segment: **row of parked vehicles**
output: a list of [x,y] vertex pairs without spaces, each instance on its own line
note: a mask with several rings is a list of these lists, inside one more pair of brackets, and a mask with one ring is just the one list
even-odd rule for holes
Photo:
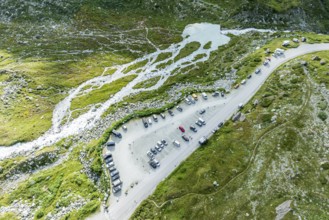
[[122,182],[120,179],[119,171],[116,168],[114,163],[112,154],[109,152],[107,152],[103,157],[104,160],[107,168],[110,174],[112,185],[112,189],[113,193],[117,193],[117,192],[121,191]]
[[[251,73],[250,75],[247,76],[247,79],[243,79],[241,82],[241,83],[239,83],[235,84],[234,88],[237,89],[240,87],[240,84],[242,85],[246,84],[248,78],[249,79],[253,78],[252,77]],[[255,71],[255,74],[257,74],[261,73],[261,69],[259,68],[258,67]],[[268,65],[269,60],[266,59],[264,63],[265,66]]]
[[[145,128],[147,128],[155,122],[158,122],[158,116],[154,114],[149,118],[142,118],[142,122]],[[187,96],[185,99],[185,101],[188,105],[195,104],[196,101],[198,101],[198,96],[195,94],[194,94]],[[212,95],[213,97],[217,97],[219,96],[224,97],[225,95],[223,91],[221,92],[215,91]],[[208,97],[207,95],[204,91],[201,95],[205,101],[206,99],[207,101]],[[169,108],[168,113],[170,116],[174,116],[174,113],[172,109],[170,109]],[[183,108],[180,106],[176,106],[177,111],[182,112],[183,112]],[[163,119],[167,118],[166,117],[164,113],[160,113],[161,118]],[[205,108],[200,111],[200,114],[202,114],[205,112]]]
[[[155,114],[153,114],[152,117],[148,118],[142,118],[142,122],[145,128],[148,128],[148,126],[152,125],[154,121],[155,122],[158,122],[158,116]],[[170,109],[169,108],[168,112],[170,116],[174,116],[174,112]],[[177,106],[176,109],[180,112],[184,111],[182,110],[184,109],[180,106]],[[163,119],[167,118],[165,117],[167,116],[163,113],[160,113],[160,117]]]
[[[197,100],[198,102],[198,96],[195,94],[194,94],[187,96],[185,99],[185,103],[189,105],[194,104],[195,104]],[[216,91],[211,95],[214,97],[218,97],[220,94],[223,98],[225,95],[223,91],[221,92]],[[208,98],[208,97],[207,93],[203,92],[202,94],[201,92],[201,95],[204,100],[207,100]]]
[[151,148],[150,149],[146,154],[150,160],[149,161],[150,166],[155,169],[156,168],[160,166],[160,162],[155,159],[155,156],[161,152],[164,148],[164,147],[168,145],[168,143],[164,138],[156,143],[155,147]]

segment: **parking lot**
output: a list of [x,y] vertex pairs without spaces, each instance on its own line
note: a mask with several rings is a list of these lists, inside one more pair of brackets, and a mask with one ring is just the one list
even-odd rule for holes
[[[176,108],[172,109],[174,116],[171,116],[165,111],[165,119],[159,116],[156,123],[152,117],[146,118],[153,120],[146,129],[141,119],[136,119],[131,121],[126,124],[127,130],[121,129],[117,130],[124,136],[119,138],[112,135],[111,139],[116,142],[116,146],[107,147],[107,150],[112,153],[115,166],[120,173],[120,177],[123,183],[121,192],[114,194],[117,199],[133,190],[134,186],[142,181],[146,175],[151,175],[157,172],[160,172],[163,167],[167,166],[168,161],[185,151],[197,142],[201,137],[210,135],[209,129],[205,128],[212,126],[213,130],[218,125],[203,125],[201,128],[194,123],[201,117],[206,121],[210,119],[216,114],[219,106],[225,103],[227,97],[212,97],[211,94],[207,101],[199,97],[198,101],[194,104],[188,105],[185,103],[180,104],[182,111],[178,111]],[[151,147],[156,151],[155,159],[160,162],[160,166],[154,169],[149,164],[150,159],[147,154]],[[167,146],[163,146],[161,152],[155,149],[156,144],[163,139],[167,141]],[[197,133],[189,129],[191,124],[197,129]],[[180,143],[180,147],[175,146],[172,142],[176,140]],[[190,141],[184,141],[182,137],[184,133]],[[184,126],[185,132],[180,131],[178,126]],[[201,106],[205,109],[204,113],[200,115]]]

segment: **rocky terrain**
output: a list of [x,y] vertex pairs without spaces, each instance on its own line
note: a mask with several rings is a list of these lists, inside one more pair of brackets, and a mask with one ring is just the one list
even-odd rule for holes
[[[182,1],[158,0],[153,1],[119,0],[95,0],[43,1],[0,0],[0,122],[0,146],[9,146],[34,140],[43,135],[51,128],[54,108],[61,101],[75,88],[91,79],[103,75],[111,75],[118,66],[128,63],[182,41],[181,34],[186,25],[198,22],[208,22],[219,24],[225,29],[252,27],[279,30],[275,33],[250,33],[240,36],[232,36],[229,44],[211,53],[208,61],[201,62],[176,72],[154,93],[145,91],[128,97],[106,111],[100,120],[95,123],[95,127],[64,139],[56,143],[51,143],[43,149],[36,147],[30,151],[17,153],[0,161],[0,219],[81,219],[98,209],[101,203],[104,204],[110,193],[109,182],[101,157],[101,150],[109,135],[109,130],[134,117],[138,117],[161,111],[173,106],[187,94],[200,91],[229,90],[234,83],[242,79],[260,63],[265,56],[263,45],[274,48],[280,46],[283,39],[290,39],[294,36],[307,35],[310,42],[329,42],[327,35],[318,35],[304,32],[316,32],[327,33],[329,29],[329,4],[328,0],[304,1],[220,1],[204,0]],[[309,80],[314,88],[309,104],[314,110],[309,117],[314,119],[307,129],[300,131],[314,139],[312,143],[307,139],[301,140],[312,145],[319,144],[315,150],[327,155],[328,137],[327,124],[328,87],[327,83],[328,67],[328,58],[326,54],[317,54],[318,58],[306,57],[304,65],[310,76]],[[284,118],[293,115],[295,109],[288,105],[278,110],[272,109],[261,117],[265,124],[257,123],[250,127],[256,130],[279,122]],[[282,158],[280,168],[273,162],[268,172],[271,178],[278,172],[291,173],[290,179],[300,175],[296,166],[290,164],[290,158]],[[311,163],[321,164],[317,176],[324,185],[328,183],[327,169],[328,159],[316,157]],[[256,170],[263,169],[262,162],[269,156],[261,154],[254,163],[260,165]],[[290,206],[292,211],[299,204],[294,197]],[[308,216],[307,210],[297,209],[299,216]],[[278,217],[288,209],[278,208]],[[254,181],[256,173],[250,173],[250,181]],[[298,30],[292,33],[280,32],[283,30]],[[326,190],[313,192],[326,195]],[[149,208],[153,214],[160,210]],[[187,54],[193,51],[193,47],[187,49]],[[290,80],[299,82],[299,76]],[[283,186],[291,189],[290,183]],[[106,72],[106,67],[114,67]],[[160,195],[156,200],[163,201]],[[275,207],[281,205],[276,201]],[[167,210],[161,210],[165,215]],[[95,96],[95,103],[99,102]],[[310,198],[306,196],[303,201]]]

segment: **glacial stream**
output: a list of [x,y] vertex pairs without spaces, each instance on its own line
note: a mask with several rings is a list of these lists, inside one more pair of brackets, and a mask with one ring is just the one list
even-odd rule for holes
[[[71,90],[66,98],[57,104],[53,112],[52,122],[52,126],[45,134],[30,142],[22,143],[18,143],[12,146],[7,147],[3,146],[0,147],[0,160],[5,158],[14,153],[25,152],[29,151],[34,148],[39,149],[53,144],[66,137],[77,135],[83,131],[94,128],[97,121],[101,120],[103,113],[112,105],[119,102],[125,97],[131,94],[145,91],[154,90],[162,86],[169,76],[174,75],[174,70],[192,66],[198,62],[203,62],[209,59],[211,52],[217,50],[219,46],[227,44],[231,39],[226,34],[232,34],[236,35],[243,34],[250,31],[271,32],[270,30],[247,29],[241,30],[229,30],[221,31],[220,25],[205,23],[197,23],[186,26],[182,34],[183,40],[177,44],[173,44],[165,49],[156,48],[156,51],[141,58],[136,59],[132,62],[122,65],[109,67],[105,68],[102,75],[89,80],[83,83],[78,87]],[[98,103],[96,109],[95,105],[75,119],[71,120],[67,120],[71,114],[71,101],[78,96],[91,92],[93,88],[99,88],[123,77],[136,74],[137,77],[120,90],[120,91],[103,103]],[[189,55],[159,69],[157,65],[165,64],[169,61],[174,59],[186,45],[191,42],[199,42],[201,46],[195,51]],[[133,89],[136,84],[157,76],[161,77],[159,81],[153,86],[149,88]],[[135,64],[143,61],[147,63],[144,66],[124,73],[127,68]],[[169,52],[173,54],[169,57],[160,61],[156,61],[160,54]],[[113,68],[115,71],[112,75],[106,75],[106,73]],[[210,47],[204,48],[205,45],[211,41]]]

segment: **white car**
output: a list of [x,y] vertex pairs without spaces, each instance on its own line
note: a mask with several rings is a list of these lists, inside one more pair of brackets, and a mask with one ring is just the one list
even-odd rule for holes
[[207,100],[208,98],[207,94],[203,92],[202,95],[203,99]]
[[180,142],[176,140],[173,141],[174,146],[179,147],[180,147]]

